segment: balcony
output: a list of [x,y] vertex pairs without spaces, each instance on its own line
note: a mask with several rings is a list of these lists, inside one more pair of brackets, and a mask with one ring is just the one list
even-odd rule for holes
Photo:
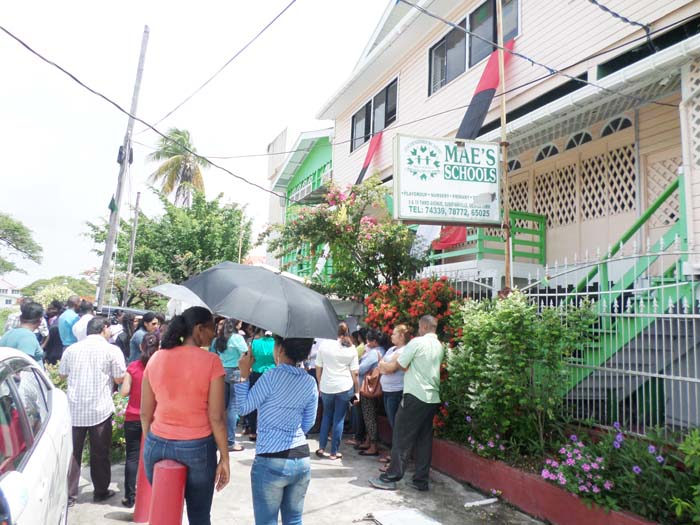
[[308,177],[301,182],[290,195],[291,200],[306,205],[310,205],[317,204],[323,201],[328,190],[329,184],[332,179],[332,166],[329,164],[324,171],[318,171]]

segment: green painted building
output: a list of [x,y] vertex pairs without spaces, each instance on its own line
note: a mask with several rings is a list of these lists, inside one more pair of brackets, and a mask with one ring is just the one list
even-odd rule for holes
[[[285,221],[293,219],[301,207],[314,205],[322,202],[332,177],[332,155],[331,140],[333,129],[329,128],[315,131],[302,132],[299,136],[273,184],[273,191],[287,196],[287,198],[300,204],[286,204],[283,216]],[[312,246],[304,246],[301,251],[290,252],[284,255],[282,262],[288,271],[302,277],[311,277],[317,270],[330,277],[331,262],[322,257],[324,246],[315,247],[316,257],[312,260],[308,257]]]

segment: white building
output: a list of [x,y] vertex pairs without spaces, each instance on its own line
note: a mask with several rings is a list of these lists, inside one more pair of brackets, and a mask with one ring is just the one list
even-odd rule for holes
[[15,308],[18,299],[20,298],[21,292],[19,288],[5,280],[0,278],[0,308],[6,309],[7,308]]

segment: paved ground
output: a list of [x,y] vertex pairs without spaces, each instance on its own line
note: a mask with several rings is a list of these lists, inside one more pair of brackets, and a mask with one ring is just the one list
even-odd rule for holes
[[[395,492],[381,491],[370,488],[366,480],[378,474],[376,458],[362,458],[346,446],[344,451],[347,455],[339,461],[322,460],[312,456],[312,479],[305,503],[304,525],[342,525],[354,523],[372,523],[361,519],[369,513],[389,510],[416,509],[444,525],[536,525],[541,523],[500,502],[485,507],[468,509],[463,508],[465,502],[483,499],[484,496],[437,472],[433,472],[431,492],[421,493],[405,485]],[[212,524],[254,524],[249,478],[249,471],[254,455],[253,444],[245,441],[246,451],[231,454],[232,482],[220,493],[215,494],[212,512]],[[75,525],[113,524],[131,521],[132,511],[121,506],[120,501],[123,494],[123,465],[114,466],[111,487],[119,493],[109,502],[98,504],[92,502],[92,486],[89,480],[89,469],[83,469],[78,504],[69,511],[69,524]],[[316,450],[317,441],[310,440],[311,451]]]

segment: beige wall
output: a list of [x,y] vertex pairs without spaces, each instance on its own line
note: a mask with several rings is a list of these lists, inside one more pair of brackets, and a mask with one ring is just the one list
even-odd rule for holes
[[[367,151],[367,143],[350,154],[351,118],[354,113],[389,82],[398,77],[398,105],[396,122],[385,131],[382,144],[370,168],[371,172],[379,171],[388,176],[392,170],[392,139],[396,132],[427,136],[448,136],[454,134],[464,113],[464,109],[456,110],[415,123],[410,123],[417,119],[451,109],[469,102],[484,67],[483,61],[429,97],[428,92],[428,49],[449,31],[449,27],[436,21],[431,32],[407,51],[402,60],[387,69],[381,78],[360,80],[366,87],[337,117],[334,152],[334,175],[340,183],[352,183],[358,174]],[[594,53],[619,44],[643,34],[640,29],[620,22],[588,3],[558,1],[554,10],[552,0],[521,0],[520,34],[516,41],[516,50],[556,68],[564,68]],[[609,0],[606,5],[632,19],[645,21],[659,27],[678,20],[697,10],[697,2],[686,0]],[[546,71],[514,56],[506,70],[506,87],[519,85],[544,75]],[[516,107],[568,80],[557,76],[508,95],[508,108]],[[447,17],[458,22],[482,1],[465,1]],[[596,63],[606,61],[610,56],[602,56],[567,70],[570,75],[578,75],[587,69],[593,74]],[[486,123],[498,115],[498,102],[494,101]]]

